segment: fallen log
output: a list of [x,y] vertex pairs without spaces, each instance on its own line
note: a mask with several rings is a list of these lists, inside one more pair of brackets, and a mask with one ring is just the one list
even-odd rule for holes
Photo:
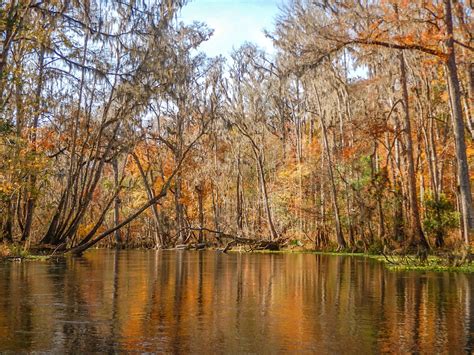
[[249,246],[251,251],[258,250],[265,250],[276,251],[280,250],[282,246],[286,243],[286,240],[280,239],[274,240],[258,239],[254,239],[237,235],[227,233],[203,227],[204,228],[190,227],[186,227],[179,231],[179,233],[186,231],[208,232],[209,233],[214,234],[216,239],[220,242],[224,239],[230,240],[223,249],[219,251],[226,253],[234,247],[239,245],[244,246]]

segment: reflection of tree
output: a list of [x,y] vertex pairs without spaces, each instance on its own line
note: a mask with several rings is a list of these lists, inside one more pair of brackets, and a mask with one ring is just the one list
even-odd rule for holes
[[94,320],[94,316],[91,312],[97,305],[93,299],[87,297],[88,293],[87,286],[84,281],[92,282],[93,278],[83,276],[90,276],[93,265],[87,259],[81,260],[72,259],[62,266],[52,265],[48,268],[48,272],[56,302],[51,305],[55,312],[62,310],[57,316],[57,320],[55,332],[57,338],[53,340],[53,347],[60,346],[57,350],[66,352],[73,350],[81,353],[85,353],[93,351],[105,351],[107,348],[104,335],[98,325]]
[[114,339],[117,339],[119,332],[119,324],[118,310],[119,276],[119,270],[120,272],[119,263],[119,257],[120,253],[117,248],[113,253],[114,257],[113,258],[113,280],[112,303],[112,315],[110,325],[110,338],[108,341],[109,346],[113,348]]
[[[6,340],[6,348],[13,351],[17,351],[26,349],[30,349],[34,335],[32,332],[34,327],[32,317],[33,311],[32,304],[24,297],[18,297],[18,295],[31,293],[31,284],[21,282],[22,276],[22,269],[20,265],[10,264],[0,265],[3,268],[0,279],[0,338]],[[3,342],[0,340],[0,351],[2,350]],[[8,330],[12,330],[16,333],[14,335]],[[22,312],[18,312],[19,308]]]
[[171,343],[172,351],[176,353],[185,349],[187,344],[181,341],[182,321],[181,323],[182,318],[186,316],[186,310],[183,309],[185,305],[184,301],[186,290],[187,292],[185,283],[186,279],[186,274],[188,263],[182,261],[185,256],[183,251],[177,253],[175,264],[175,288],[174,299],[173,316],[175,320],[173,323],[173,329],[171,334],[172,338]]
[[387,272],[380,263],[361,258],[314,255],[285,255],[219,254],[208,252],[131,251],[109,252],[101,251],[88,254],[82,259],[70,259],[59,265],[30,263],[0,265],[0,350],[29,351],[81,352],[144,351],[205,353],[210,351],[231,353],[246,352],[342,352],[348,349],[359,353],[404,352],[436,353],[457,352],[472,348],[474,316],[471,304],[473,287],[471,275],[441,273]]

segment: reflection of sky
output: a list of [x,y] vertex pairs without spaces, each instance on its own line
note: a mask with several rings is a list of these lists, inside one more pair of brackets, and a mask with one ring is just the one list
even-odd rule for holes
[[272,43],[263,33],[263,29],[271,30],[274,26],[275,19],[279,13],[279,6],[283,4],[284,0],[193,0],[183,8],[181,15],[181,21],[188,23],[195,21],[204,22],[212,29],[214,29],[214,33],[210,40],[201,46],[201,50],[205,52],[208,56],[216,56],[220,54],[228,57],[234,47],[236,49],[246,41],[254,43],[268,51],[272,51]]

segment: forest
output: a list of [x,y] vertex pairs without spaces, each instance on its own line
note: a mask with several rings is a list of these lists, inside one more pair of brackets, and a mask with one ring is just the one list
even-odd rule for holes
[[295,247],[317,250],[392,254],[443,255],[465,262],[473,245],[474,216],[471,187],[474,146],[474,34],[472,2],[461,0],[292,0],[283,5],[273,27],[264,34],[273,41],[274,53],[268,53],[250,42],[235,50],[230,57],[206,57],[199,47],[214,34],[205,23],[185,24],[178,19],[186,0],[4,0],[0,2],[0,254],[16,249],[78,255],[92,247],[149,248],[226,247],[243,245],[251,249]]

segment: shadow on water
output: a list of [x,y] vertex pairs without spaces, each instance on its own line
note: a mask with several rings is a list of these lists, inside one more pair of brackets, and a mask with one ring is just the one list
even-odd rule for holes
[[108,352],[119,351],[155,351],[180,353],[235,352],[283,352],[359,353],[394,352],[447,353],[469,352],[473,350],[474,314],[471,303],[474,289],[474,276],[466,274],[419,272],[390,272],[374,261],[356,257],[297,254],[226,254],[210,252],[100,251],[90,251],[81,259],[68,259],[61,263],[8,263],[0,265],[0,351]]

